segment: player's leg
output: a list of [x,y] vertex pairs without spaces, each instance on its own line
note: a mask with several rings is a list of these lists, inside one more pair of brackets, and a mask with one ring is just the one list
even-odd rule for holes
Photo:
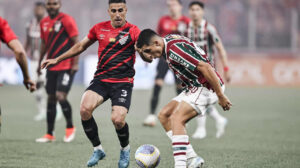
[[110,94],[111,99],[112,103],[112,108],[111,119],[115,127],[116,131],[120,144],[121,148],[120,153],[120,158],[118,163],[118,167],[121,168],[127,168],[129,165],[130,159],[130,155],[129,134],[129,127],[125,120],[129,109],[130,107],[131,100],[132,90],[133,85],[128,83],[122,83],[120,84],[113,84],[113,87],[111,87]]
[[96,80],[92,80],[89,86],[86,90],[82,97],[80,108],[80,112],[82,124],[85,133],[88,138],[92,144],[94,148],[94,151],[91,157],[87,163],[87,167],[91,167],[97,164],[99,160],[104,159],[105,155],[98,133],[98,127],[96,122],[92,114],[95,109],[100,105],[107,100],[108,96],[109,89],[106,84],[99,81],[100,80],[94,79]]
[[47,101],[47,112],[46,116],[47,120],[47,134],[40,138],[36,139],[36,142],[42,142],[42,143],[46,142],[50,142],[55,141],[55,138],[53,134],[54,128],[55,119],[56,115],[56,108],[57,100],[55,95],[56,89],[57,73],[52,71],[47,71],[47,75],[46,76],[47,80],[46,85],[46,91],[48,96]]
[[75,136],[75,132],[76,130],[73,124],[72,117],[72,108],[68,100],[67,99],[68,92],[70,91],[72,84],[74,75],[69,71],[60,71],[62,72],[58,72],[57,89],[56,93],[56,98],[60,105],[63,113],[66,120],[66,129],[65,131],[64,142],[70,142],[74,140]]
[[187,157],[186,155],[187,151],[187,147],[189,143],[189,138],[186,132],[185,128],[185,124],[191,119],[196,116],[197,116],[197,112],[193,109],[194,108],[184,101],[181,101],[177,108],[176,109],[171,116],[170,121],[171,119],[171,125],[173,133],[172,140],[173,152],[175,163],[175,168],[186,168],[187,166]]
[[155,126],[156,122],[156,117],[155,113],[159,100],[159,95],[162,87],[164,83],[164,79],[168,71],[168,66],[165,60],[161,58],[158,63],[157,68],[154,87],[153,90],[150,105],[150,113],[145,119],[143,124],[146,126]]
[[209,105],[207,108],[207,114],[212,117],[215,120],[216,124],[217,133],[216,131],[216,137],[219,138],[223,135],[224,135],[225,131],[225,128],[227,124],[227,119],[219,113],[216,107],[214,106],[216,105]]
[[[170,117],[176,109],[177,108],[179,103],[175,97],[176,100],[173,100],[166,105],[159,113],[158,117],[162,125],[165,130],[167,135],[172,142],[172,137],[173,135],[171,127],[171,122]],[[188,161],[188,163],[192,163],[191,162],[199,159],[198,155],[196,153],[193,148],[191,144],[189,143],[187,146],[187,150],[186,154]]]
[[[37,110],[38,108],[38,113],[34,118],[35,121],[40,121],[46,118],[46,106],[47,98],[43,87],[44,85],[39,79],[38,74],[37,76],[36,70],[38,66],[38,61],[32,60],[30,62],[30,71],[32,78],[33,81],[36,82],[37,88],[34,94],[36,100]],[[42,75],[44,75],[45,71],[44,70]]]
[[206,119],[207,119],[206,115],[202,115],[204,116],[198,116],[196,119],[197,126],[196,130],[192,136],[192,138],[197,139],[202,139],[206,137]]

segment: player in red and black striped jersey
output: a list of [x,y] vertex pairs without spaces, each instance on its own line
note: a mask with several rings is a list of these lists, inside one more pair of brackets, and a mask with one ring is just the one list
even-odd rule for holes
[[[64,142],[70,142],[74,139],[75,135],[75,128],[72,121],[72,111],[71,106],[67,99],[67,96],[72,84],[74,74],[78,69],[78,56],[73,59],[68,59],[56,65],[51,67],[47,70],[46,77],[46,91],[48,95],[47,110],[47,134],[40,138],[36,139],[36,142],[50,142],[56,140],[53,134],[56,115],[56,105],[58,101],[62,108],[63,113],[66,119],[67,124],[64,138]],[[45,54],[47,54],[47,59],[56,58],[60,55],[69,50],[74,44],[78,42],[78,29],[74,19],[70,16],[66,14],[59,11],[61,7],[61,0],[46,0],[46,8],[49,16],[43,19],[40,23],[42,44],[41,45],[41,49],[38,70],[38,74],[41,74],[40,64],[43,59]]]
[[[179,34],[183,35],[185,33],[190,20],[189,18],[183,15],[182,14],[182,4],[181,0],[167,0],[167,3],[169,11],[169,15],[163,16],[159,21],[157,28],[157,33],[161,36],[163,37],[169,34]],[[155,82],[151,99],[150,106],[150,113],[146,118],[143,123],[143,125],[148,126],[154,126],[156,123],[156,117],[155,113],[158,103],[159,99],[159,95],[164,82],[164,79],[169,69],[167,64],[165,60],[161,58],[158,63],[156,73]],[[178,95],[181,91],[181,85],[179,80],[174,76],[176,83],[176,91]]]
[[129,133],[129,129],[125,119],[129,109],[130,105],[133,83],[133,78],[135,74],[134,66],[135,60],[135,50],[134,46],[140,32],[138,27],[126,21],[127,6],[125,0],[109,0],[109,9],[108,9],[111,20],[109,21],[99,23],[91,28],[87,36],[80,42],[76,44],[68,51],[55,59],[46,60],[41,66],[47,68],[51,65],[55,65],[64,60],[75,56],[81,53],[94,43],[97,41],[99,45],[98,52],[98,62],[96,71],[93,79],[83,95],[80,108],[80,112],[84,131],[94,147],[94,152],[87,164],[89,167],[97,164],[99,160],[103,159],[105,156],[98,134],[98,127],[92,115],[93,111],[100,105],[107,100],[110,99],[112,103],[112,109],[111,118],[114,125],[121,145],[120,158],[118,164],[119,168],[124,168],[128,167],[130,158]]
[[1,17],[0,18],[0,40],[5,43],[6,43],[9,48],[14,52],[16,59],[21,68],[23,75],[24,79],[23,82],[26,88],[30,90],[31,92],[35,90],[36,88],[35,83],[31,81],[28,71],[27,60],[25,51],[22,45],[15,34],[10,27],[7,21]]

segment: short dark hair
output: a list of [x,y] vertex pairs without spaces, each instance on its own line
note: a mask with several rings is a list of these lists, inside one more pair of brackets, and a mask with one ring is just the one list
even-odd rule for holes
[[141,48],[145,45],[150,45],[151,38],[154,36],[159,35],[156,32],[151,29],[145,29],[142,31],[141,32],[138,38],[136,46],[138,47],[136,48]]
[[35,2],[35,6],[38,7],[45,7],[45,3],[43,2],[42,2],[38,1],[40,2]]
[[203,2],[199,1],[193,1],[189,4],[189,8],[190,8],[194,5],[199,5],[203,10],[205,6]]
[[126,0],[109,0],[109,4],[114,3],[125,3],[126,5]]
[[182,0],[177,0],[178,2],[178,3],[182,5]]

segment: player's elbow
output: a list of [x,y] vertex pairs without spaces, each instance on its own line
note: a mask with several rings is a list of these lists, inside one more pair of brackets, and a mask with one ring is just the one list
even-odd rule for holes
[[205,62],[199,62],[199,64],[197,66],[197,70],[201,72],[206,72],[206,71],[211,69],[212,68],[210,64]]

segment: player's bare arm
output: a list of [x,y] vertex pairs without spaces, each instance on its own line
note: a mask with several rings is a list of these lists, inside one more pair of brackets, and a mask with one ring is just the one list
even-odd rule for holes
[[199,62],[198,67],[197,65],[197,70],[199,70],[208,81],[209,83],[212,87],[216,93],[219,99],[219,103],[223,110],[229,110],[232,105],[230,101],[223,92],[216,74],[215,73],[214,69],[212,68],[210,64],[203,62]]
[[218,52],[220,58],[223,66],[224,68],[224,76],[226,81],[229,82],[230,82],[230,75],[228,69],[229,71],[228,66],[228,60],[227,53],[221,40],[219,42],[215,43],[216,48]]
[[[77,72],[79,68],[78,64],[79,60],[79,55],[77,55],[77,57],[76,55],[72,61],[72,70],[71,68],[72,72],[72,73],[76,73]],[[75,36],[71,38],[71,40],[73,44],[77,44],[79,41],[78,36]]]
[[37,69],[37,74],[40,75],[41,75],[41,65],[40,67],[42,60],[43,60],[46,53],[46,48],[44,40],[41,41],[41,47],[40,52],[39,63],[38,61],[39,65]]
[[35,90],[36,90],[36,86],[34,82],[31,81],[28,71],[28,67],[27,63],[26,54],[24,49],[22,45],[19,40],[15,39],[8,43],[8,47],[13,51],[16,57],[16,59],[21,68],[23,75],[24,79],[23,82],[26,88],[32,92]]
[[83,40],[77,43],[70,49],[66,52],[60,56],[54,59],[49,59],[42,62],[41,68],[46,68],[46,69],[50,66],[56,65],[57,64],[64,60],[69,58],[74,57],[80,54],[84,51],[96,41],[91,40],[87,37],[86,36]]

